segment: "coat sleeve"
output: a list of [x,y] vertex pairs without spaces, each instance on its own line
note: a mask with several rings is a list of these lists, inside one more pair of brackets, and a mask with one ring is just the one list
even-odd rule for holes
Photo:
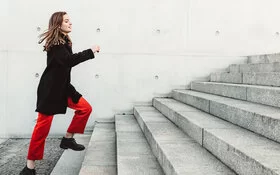
[[72,54],[66,49],[64,45],[60,44],[60,45],[53,46],[52,50],[53,54],[53,58],[60,64],[69,67],[73,67],[79,64],[80,63],[90,59],[94,58],[94,54],[91,49],[84,50],[84,51]]

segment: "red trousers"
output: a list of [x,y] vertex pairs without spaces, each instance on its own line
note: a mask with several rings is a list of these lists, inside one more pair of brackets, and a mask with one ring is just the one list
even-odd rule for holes
[[[51,124],[53,119],[53,115],[49,116],[41,113],[38,113],[37,123],[36,124],[34,128],[29,147],[27,159],[30,160],[39,160],[43,159],[44,150],[45,142],[46,139],[50,130]],[[84,132],[85,127],[92,110],[91,106],[82,96],[77,104],[73,103],[72,99],[68,97],[68,107],[75,110],[75,114],[70,125],[69,126],[67,132],[72,133],[79,133],[83,134]]]

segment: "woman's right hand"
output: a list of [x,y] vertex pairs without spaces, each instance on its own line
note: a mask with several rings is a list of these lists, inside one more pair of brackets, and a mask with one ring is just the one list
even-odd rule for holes
[[93,52],[93,53],[101,51],[100,50],[100,46],[96,45],[91,48]]

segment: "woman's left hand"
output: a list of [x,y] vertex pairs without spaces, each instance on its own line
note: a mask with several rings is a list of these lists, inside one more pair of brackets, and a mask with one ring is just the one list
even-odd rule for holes
[[101,51],[100,50],[100,46],[96,45],[91,48],[93,52],[93,53]]

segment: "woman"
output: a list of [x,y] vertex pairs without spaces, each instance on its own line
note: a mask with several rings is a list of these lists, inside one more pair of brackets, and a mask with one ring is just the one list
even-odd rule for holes
[[35,160],[41,160],[43,157],[45,141],[50,129],[53,117],[56,114],[65,114],[67,107],[76,110],[74,116],[65,136],[61,139],[60,147],[63,149],[71,149],[76,151],[80,151],[86,149],[82,144],[77,144],[73,136],[76,133],[83,133],[87,122],[92,110],[90,104],[83,98],[81,94],[76,91],[73,85],[71,85],[71,68],[84,61],[94,58],[94,53],[100,50],[99,46],[95,46],[91,48],[75,54],[72,53],[72,42],[68,35],[71,31],[72,24],[66,12],[56,12],[51,17],[49,21],[49,27],[47,31],[40,35],[41,39],[39,43],[45,42],[44,49],[47,53],[47,66],[43,73],[38,86],[37,95],[37,105],[36,112],[38,112],[38,116],[36,125],[34,128],[29,147],[27,158],[27,164],[20,173],[22,175],[32,175],[36,174],[35,169]]

